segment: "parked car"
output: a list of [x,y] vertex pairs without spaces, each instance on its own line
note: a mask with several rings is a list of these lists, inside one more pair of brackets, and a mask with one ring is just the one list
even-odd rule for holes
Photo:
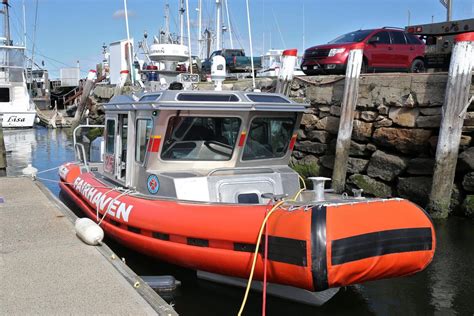
[[[211,54],[209,58],[202,62],[202,71],[205,75],[211,72],[212,58],[219,55],[223,56],[226,60],[226,68],[227,72],[231,73],[246,72],[251,72],[251,57],[246,57],[243,49],[224,49],[215,51]],[[261,57],[253,57],[254,67],[255,71],[261,69]]]
[[301,65],[302,71],[307,75],[331,73],[343,73],[345,72],[349,51],[355,47],[359,43],[364,43],[364,51],[362,72],[391,71],[423,72],[425,68],[424,63],[425,44],[418,37],[403,30],[389,27],[376,29],[360,30],[345,34],[336,38],[325,45],[320,45],[309,48],[305,51]]

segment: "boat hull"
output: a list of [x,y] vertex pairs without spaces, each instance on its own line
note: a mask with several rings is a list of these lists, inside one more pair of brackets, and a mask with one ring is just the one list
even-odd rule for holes
[[6,112],[0,113],[0,123],[1,127],[6,128],[26,128],[33,127],[35,120],[36,116],[36,112],[31,111],[29,112]]
[[[432,260],[436,243],[433,225],[424,211],[409,201],[398,199],[385,200],[362,200],[358,202],[329,203],[295,209],[280,208],[273,213],[268,222],[268,261],[267,278],[269,282],[315,291],[384,278],[408,275],[424,269]],[[204,203],[150,198],[116,191],[112,186],[92,173],[81,173],[79,165],[67,164],[60,168],[61,188],[92,220],[104,219],[101,225],[108,235],[128,247],[151,256],[188,268],[241,278],[248,278],[258,233],[264,217],[271,207],[264,205],[256,205]],[[263,259],[260,251],[255,268],[255,279],[263,280]]]

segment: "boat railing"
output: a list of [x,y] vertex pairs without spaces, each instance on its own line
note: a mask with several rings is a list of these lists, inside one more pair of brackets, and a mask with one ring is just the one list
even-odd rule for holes
[[86,152],[85,147],[82,143],[78,142],[78,131],[84,128],[104,128],[105,126],[106,125],[92,124],[82,124],[84,125],[79,125],[74,129],[73,134],[73,145],[75,154],[75,158],[79,161],[83,163],[86,169],[89,170],[89,163],[88,161]]
[[75,143],[74,147],[75,151],[75,155],[77,160],[83,163],[84,167],[89,171],[89,167],[87,159],[87,157],[84,145],[81,143]]

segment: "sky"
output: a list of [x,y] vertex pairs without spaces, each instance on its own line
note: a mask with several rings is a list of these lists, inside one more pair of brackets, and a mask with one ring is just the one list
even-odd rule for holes
[[[386,26],[401,27],[408,25],[408,18],[410,14],[410,24],[420,24],[446,21],[446,10],[438,0],[255,0],[249,0],[253,48],[254,55],[259,56],[271,48],[277,49],[296,48],[301,55],[305,48],[325,43],[342,34],[355,30]],[[11,31],[14,42],[20,44],[24,42],[23,29],[23,1],[25,5],[27,38],[26,43],[28,55],[32,53],[34,43],[34,59],[39,65],[43,61],[52,78],[57,78],[61,67],[74,67],[79,60],[82,75],[102,61],[102,45],[126,38],[125,20],[123,16],[124,0],[10,0],[10,15]],[[164,5],[169,2],[171,17],[171,31],[179,34],[178,0],[128,0],[130,36],[136,41],[142,40],[144,31],[149,34],[148,43],[164,24]],[[229,9],[234,48],[244,48],[248,56],[250,49],[245,0],[227,0]],[[453,0],[452,20],[474,18],[474,0]],[[193,55],[197,53],[198,0],[189,0],[192,47]],[[215,0],[202,0],[203,6],[202,14],[203,28],[215,29]],[[230,48],[229,31],[223,35],[224,47]],[[224,11],[224,24],[227,24],[227,18]]]

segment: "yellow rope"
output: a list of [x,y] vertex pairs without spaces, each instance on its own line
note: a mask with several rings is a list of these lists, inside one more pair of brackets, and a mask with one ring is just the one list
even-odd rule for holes
[[253,259],[251,271],[248,281],[245,293],[240,309],[237,316],[241,316],[242,313],[245,307],[245,306],[252,281],[257,258],[258,254],[258,250],[260,245],[262,233],[266,223],[271,214],[285,202],[284,200],[277,202],[273,207],[266,215],[263,221],[259,232]]
[[[265,226],[269,218],[275,210],[277,210],[282,204],[287,201],[283,200],[275,204],[269,212],[265,216],[259,231],[258,237],[253,257],[253,260],[250,274],[246,288],[245,294],[239,311],[237,316],[241,316],[242,313],[245,307],[249,292],[253,278],[254,270],[255,270],[256,262],[261,241],[262,234]],[[302,191],[306,190],[306,185],[304,179],[299,175],[298,175],[304,187],[298,191],[295,195],[291,201],[295,201],[301,193]]]

